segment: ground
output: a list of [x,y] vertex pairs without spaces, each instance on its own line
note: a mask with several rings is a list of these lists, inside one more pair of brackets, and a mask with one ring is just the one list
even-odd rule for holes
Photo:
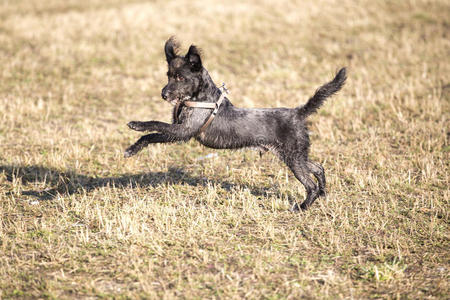
[[[446,299],[449,294],[449,194],[450,4],[444,0],[368,1],[345,0],[295,1],[138,1],[112,0],[80,1],[2,0],[0,8],[0,298],[36,298],[87,299],[101,297],[167,299],[177,298],[314,299],[346,298],[351,299],[386,298]],[[305,189],[276,157],[248,150],[220,151],[205,148],[196,143],[151,146],[133,158],[125,159],[122,151],[141,135],[125,127],[130,120],[170,120],[171,105],[162,100],[159,93],[167,81],[163,44],[172,35],[176,35],[185,52],[192,42],[203,49],[203,62],[217,84],[226,83],[231,93],[229,99],[239,107],[294,107],[306,102],[317,87],[331,79],[339,67],[348,66],[348,82],[340,93],[327,101],[318,114],[309,118],[312,143],[311,157],[325,166],[329,192],[306,212],[289,213],[289,201],[303,201]]]

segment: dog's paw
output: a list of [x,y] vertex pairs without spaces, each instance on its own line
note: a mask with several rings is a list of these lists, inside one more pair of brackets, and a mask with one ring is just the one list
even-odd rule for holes
[[319,197],[323,197],[326,198],[327,194],[325,189],[320,189],[319,192]]
[[124,155],[125,158],[128,158],[135,155],[139,152],[139,149],[135,148],[137,147],[132,147],[135,145],[131,146],[125,150]]
[[135,154],[132,150],[128,149],[126,150],[125,150],[124,154],[124,158],[128,158],[136,154],[136,152]]
[[143,122],[136,121],[132,121],[127,124],[127,126],[131,129],[137,131],[145,131],[145,128]]
[[294,203],[289,210],[291,212],[299,212],[300,210],[299,205],[296,203]]
[[300,205],[300,209],[303,211],[307,210],[310,206],[311,205],[304,202]]

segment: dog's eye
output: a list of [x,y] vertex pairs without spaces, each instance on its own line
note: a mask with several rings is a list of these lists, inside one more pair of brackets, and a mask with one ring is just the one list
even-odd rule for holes
[[183,81],[184,79],[185,78],[180,75],[176,75],[175,79],[178,81]]

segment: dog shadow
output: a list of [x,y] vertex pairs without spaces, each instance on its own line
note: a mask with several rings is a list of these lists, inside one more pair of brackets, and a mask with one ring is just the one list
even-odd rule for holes
[[24,166],[0,165],[0,175],[4,173],[8,182],[19,181],[23,184],[39,182],[44,182],[48,188],[22,191],[21,195],[31,196],[41,201],[52,200],[59,195],[66,196],[89,192],[102,187],[126,188],[147,187],[155,187],[168,184],[185,184],[193,187],[204,186],[219,186],[227,191],[231,191],[237,189],[248,189],[253,196],[260,197],[266,197],[270,194],[273,194],[273,188],[263,188],[246,185],[237,184],[222,180],[212,180],[202,177],[192,176],[181,168],[173,167],[169,168],[167,172],[151,172],[135,174],[122,174],[114,177],[101,177],[89,176],[71,171],[60,171],[56,169],[42,166]]

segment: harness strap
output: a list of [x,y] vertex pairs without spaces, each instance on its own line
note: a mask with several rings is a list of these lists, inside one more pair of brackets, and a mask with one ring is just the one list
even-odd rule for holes
[[208,127],[211,123],[215,117],[220,107],[220,106],[225,98],[225,92],[222,92],[219,99],[215,104],[214,110],[213,111],[208,119],[202,127],[200,128],[199,133],[203,133]]
[[178,119],[179,109],[182,103],[181,101],[177,101],[177,104],[176,102],[175,108],[173,112],[173,118],[175,123],[178,123]]
[[216,103],[206,102],[184,101],[185,102],[180,101],[176,103],[175,109],[174,112],[174,118],[177,123],[178,121],[178,111],[181,105],[186,105],[184,106],[195,108],[199,108],[214,109],[211,114],[207,120],[199,130],[199,134],[203,133],[208,127],[211,123],[217,114],[218,111],[222,103],[225,98],[225,94],[229,92],[228,91],[223,84],[220,89],[221,89],[221,94],[218,101]]
[[216,103],[206,102],[202,102],[188,101],[184,101],[183,104],[188,107],[199,108],[207,108],[212,109],[216,108]]

